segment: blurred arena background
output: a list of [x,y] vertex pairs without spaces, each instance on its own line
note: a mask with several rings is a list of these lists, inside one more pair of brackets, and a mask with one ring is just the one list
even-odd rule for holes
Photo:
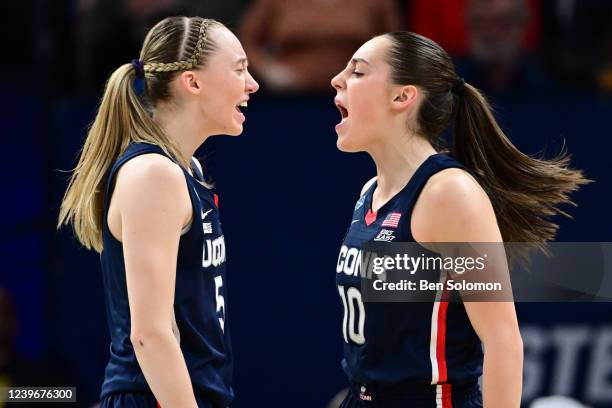
[[[245,131],[240,138],[212,138],[198,152],[217,185],[228,250],[229,307],[236,362],[234,407],[324,407],[346,383],[341,368],[341,312],[334,281],[337,252],[361,185],[376,171],[366,155],[345,155],[336,150],[334,126],[339,120],[329,81],[361,43],[384,30],[407,29],[433,38],[452,54],[462,76],[488,94],[508,135],[524,152],[552,156],[564,147],[573,154],[573,164],[596,181],[574,196],[579,207],[569,209],[575,220],[560,219],[559,241],[612,241],[612,1],[604,0],[210,0],[9,0],[1,3],[2,73],[0,77],[1,174],[0,317],[0,385],[76,385],[79,407],[96,405],[109,347],[98,255],[80,248],[69,230],[55,231],[60,199],[108,74],[121,64],[136,58],[146,30],[159,18],[177,13],[217,18],[238,33],[251,61],[251,69],[263,89],[249,101]],[[535,407],[612,407],[612,304],[548,304],[526,303],[517,305],[525,349],[524,405]],[[535,401],[542,396],[569,396],[583,405],[560,398]]]

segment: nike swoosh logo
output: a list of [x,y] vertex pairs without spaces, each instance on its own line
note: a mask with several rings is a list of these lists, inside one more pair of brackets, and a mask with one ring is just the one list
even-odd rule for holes
[[211,209],[206,212],[207,213],[202,212],[202,216],[201,218],[203,221],[206,217],[208,213],[212,211],[212,209]]
[[353,220],[352,223],[359,222],[360,221],[358,218],[357,220]]

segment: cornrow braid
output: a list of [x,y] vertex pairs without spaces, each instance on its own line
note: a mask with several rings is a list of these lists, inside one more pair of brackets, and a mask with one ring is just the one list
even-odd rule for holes
[[[61,205],[58,225],[71,224],[80,242],[86,247],[102,253],[103,247],[104,204],[106,198],[104,194],[108,171],[130,143],[149,143],[160,147],[185,169],[189,169],[189,157],[184,157],[177,145],[164,131],[154,119],[152,114],[158,102],[171,100],[174,96],[169,86],[179,70],[194,69],[199,66],[204,66],[217,49],[214,36],[208,36],[208,30],[214,27],[226,27],[218,21],[199,17],[173,16],[162,20],[149,30],[141,48],[138,60],[122,65],[114,71],[109,78],[94,121],[91,125],[77,165],[72,175]],[[142,71],[146,73],[143,92],[137,90],[135,79],[141,80]],[[170,63],[160,63],[167,61],[178,61]]]
[[144,73],[167,72],[192,69],[197,65],[199,58],[206,43],[208,34],[208,30],[211,20],[203,19],[199,31],[197,43],[191,56],[186,60],[169,63],[148,63],[144,64]]

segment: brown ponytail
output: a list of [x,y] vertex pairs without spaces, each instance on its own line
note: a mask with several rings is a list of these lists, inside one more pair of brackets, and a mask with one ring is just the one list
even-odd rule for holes
[[465,83],[463,92],[457,92],[454,119],[452,152],[458,160],[469,168],[487,193],[492,203],[504,241],[509,242],[531,242],[535,243],[553,240],[559,227],[549,217],[559,214],[571,217],[559,207],[564,204],[576,205],[569,198],[569,194],[588,182],[580,170],[569,169],[570,155],[563,153],[552,159],[546,160],[537,159],[524,154],[515,147],[500,128],[485,97],[473,86]]
[[392,41],[387,57],[391,70],[391,79],[396,85],[414,84],[422,90],[424,97],[417,116],[417,131],[432,143],[437,145],[441,134],[453,121],[453,155],[472,172],[491,200],[504,242],[529,242],[541,247],[543,242],[554,239],[558,226],[549,219],[556,214],[570,216],[559,207],[565,204],[576,205],[569,199],[569,194],[590,181],[578,170],[569,168],[570,155],[564,154],[549,160],[536,159],[520,152],[509,140],[499,126],[486,99],[477,89],[458,78],[451,60],[447,53],[432,40],[412,32],[395,32],[384,35]]

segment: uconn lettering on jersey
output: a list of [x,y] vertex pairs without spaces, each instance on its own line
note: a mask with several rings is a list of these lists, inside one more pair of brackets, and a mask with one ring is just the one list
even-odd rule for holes
[[[211,267],[217,267],[223,264],[226,260],[226,254],[224,236],[221,235],[213,239],[206,239],[203,245],[202,267],[206,268]],[[224,297],[221,291],[223,284],[223,275],[214,276],[216,305],[216,309],[220,326],[223,332],[225,327],[225,304]],[[207,215],[214,209],[209,209],[207,212],[201,211],[201,218],[203,231],[205,235],[213,233],[213,222],[205,222]]]
[[[224,236],[221,235],[213,239],[206,239],[203,246],[202,265],[206,269],[211,266],[216,267],[222,264],[226,261],[226,254]],[[208,235],[213,234],[213,223],[209,221],[205,221],[209,213],[213,212],[212,208],[206,211],[201,210],[201,218],[202,228],[204,235]],[[200,203],[204,202],[199,196],[196,190],[196,195]]]
[[[206,268],[211,266],[216,267],[220,265],[226,261],[226,254],[224,236],[220,235],[219,237],[205,240],[203,247],[202,266]],[[208,213],[212,211],[212,209],[205,212],[203,210],[201,213],[202,226],[204,234],[213,234],[212,223],[210,222],[204,222]]]
[[222,235],[212,240],[208,239],[204,243],[203,249],[202,266],[206,268],[211,266],[216,267],[220,265],[226,261],[226,252],[225,247],[224,236]]
[[[342,245],[339,255],[335,272],[340,273],[344,272],[348,276],[367,278],[371,278],[372,276],[373,265],[374,259],[378,257],[378,254],[374,252],[364,252],[358,248]],[[378,275],[382,279],[386,278],[384,272]]]

